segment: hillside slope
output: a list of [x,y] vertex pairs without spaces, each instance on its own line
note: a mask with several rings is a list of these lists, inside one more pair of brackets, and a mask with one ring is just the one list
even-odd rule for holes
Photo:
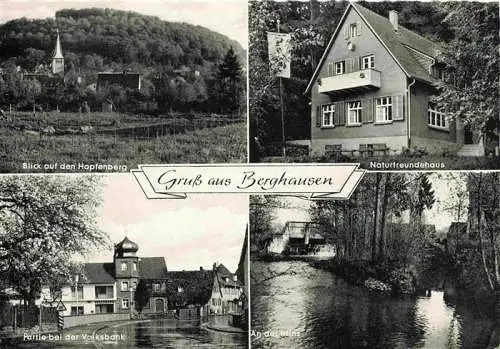
[[245,55],[244,50],[236,41],[206,28],[185,23],[166,22],[157,17],[147,16],[132,12],[110,9],[91,8],[78,10],[66,9],[58,11],[55,19],[31,20],[23,18],[10,21],[0,26],[0,62],[10,60],[25,68],[32,68],[38,64],[47,63],[51,56],[54,47],[57,27],[61,34],[61,41],[67,67],[72,65],[91,70],[131,68],[139,71],[150,67],[161,66],[166,70],[187,66],[200,70],[209,70],[210,66],[222,59],[231,46],[243,63]]

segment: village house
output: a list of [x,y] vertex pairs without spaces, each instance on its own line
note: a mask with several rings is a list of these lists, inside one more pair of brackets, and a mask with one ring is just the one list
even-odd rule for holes
[[213,263],[213,286],[210,299],[208,304],[208,313],[220,315],[227,314],[240,314],[243,312],[244,306],[242,299],[243,291],[243,285],[241,281],[239,281],[237,275],[232,273],[222,264]]
[[108,86],[113,85],[117,85],[125,89],[128,88],[128,89],[141,90],[141,81],[142,79],[141,74],[125,71],[121,72],[99,72],[97,76],[97,81],[96,86],[97,92]]
[[401,153],[405,149],[424,149],[430,153],[442,153],[447,152],[460,155],[480,156],[484,154],[483,138],[457,122],[449,120],[444,112],[431,104],[430,97],[437,92],[435,85],[443,75],[443,66],[438,59],[441,49],[439,44],[405,28],[398,21],[398,13],[391,10],[387,19],[355,3],[351,2],[347,7],[306,89],[311,99],[311,149],[314,154],[346,154],[356,156],[381,156]]

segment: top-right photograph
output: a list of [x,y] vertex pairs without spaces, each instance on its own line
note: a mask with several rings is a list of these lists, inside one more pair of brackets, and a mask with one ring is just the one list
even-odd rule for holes
[[375,2],[319,1],[311,0],[306,2],[251,1],[249,5],[249,68],[250,162],[339,162],[360,163],[363,168],[374,170],[421,170],[500,169],[499,144],[499,2],[423,2],[415,1]]

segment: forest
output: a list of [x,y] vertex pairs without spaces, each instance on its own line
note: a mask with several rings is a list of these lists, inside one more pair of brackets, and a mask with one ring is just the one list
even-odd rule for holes
[[[286,140],[310,139],[309,96],[304,94],[307,84],[315,69],[327,44],[347,6],[347,1],[321,1],[312,0],[301,2],[252,1],[249,8],[249,79],[250,139],[257,137],[260,143],[252,151],[263,156],[276,155],[273,145],[282,141],[281,128],[279,80],[270,74],[266,32],[277,32],[279,22],[281,32],[291,34],[292,45],[291,60],[291,78],[283,78],[284,127]],[[441,59],[446,65],[446,80],[438,87],[439,93],[435,102],[447,111],[452,119],[458,118],[465,124],[482,131],[495,130],[498,125],[499,104],[498,99],[498,27],[499,23],[498,4],[493,2],[452,2],[388,1],[374,2],[360,1],[359,4],[385,17],[391,9],[399,12],[399,24],[430,39],[441,43],[444,48]]]
[[[56,12],[55,19],[32,20],[24,18],[16,19],[0,25],[0,108],[30,109],[36,104],[45,109],[59,108],[63,111],[76,111],[86,101],[92,109],[98,108],[104,100],[111,99],[119,111],[127,111],[149,113],[164,113],[169,110],[182,111],[190,110],[221,113],[237,113],[245,108],[245,82],[243,69],[245,65],[246,53],[239,43],[206,28],[185,23],[170,23],[155,17],[120,10],[92,8],[83,10],[66,9]],[[56,30],[59,30],[62,49],[65,61],[65,74],[55,85],[47,87],[44,83],[19,79],[19,72],[46,73],[49,68],[55,46]],[[142,86],[140,91],[122,91],[116,86],[111,85],[108,89],[97,91],[88,87],[96,83],[97,73],[102,71],[133,72],[142,74]]]

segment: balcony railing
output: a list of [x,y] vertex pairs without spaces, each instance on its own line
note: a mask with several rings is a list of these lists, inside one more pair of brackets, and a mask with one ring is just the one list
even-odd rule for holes
[[380,72],[374,69],[364,69],[358,71],[321,78],[319,81],[319,93],[339,93],[343,92],[356,91],[373,88],[380,88],[381,86]]

